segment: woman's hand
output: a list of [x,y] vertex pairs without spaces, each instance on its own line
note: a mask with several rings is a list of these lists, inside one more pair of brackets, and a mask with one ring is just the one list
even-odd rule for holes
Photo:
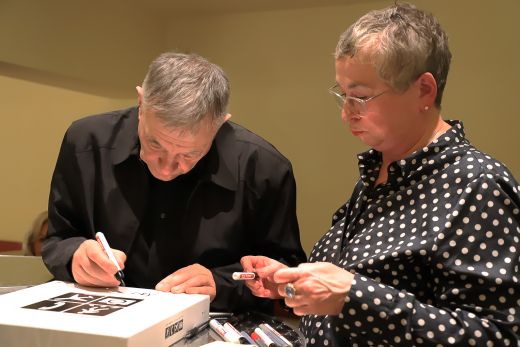
[[[343,307],[345,299],[351,287],[354,276],[355,275],[347,271],[330,263],[324,262],[319,262],[315,263],[304,263],[295,268],[288,268],[280,269],[273,274],[273,281],[278,284],[278,295],[285,297],[285,302],[287,306],[293,308],[293,312],[297,315],[317,314],[318,315],[338,315],[341,311]],[[288,282],[292,284],[295,290],[295,297],[289,298],[285,292],[285,287]]]
[[245,281],[246,286],[250,289],[255,296],[273,299],[279,299],[283,297],[279,295],[278,286],[273,280],[273,276],[276,271],[287,267],[286,265],[270,258],[263,256],[246,256],[241,258],[241,261],[244,271],[249,272],[255,272],[257,275],[256,279]]

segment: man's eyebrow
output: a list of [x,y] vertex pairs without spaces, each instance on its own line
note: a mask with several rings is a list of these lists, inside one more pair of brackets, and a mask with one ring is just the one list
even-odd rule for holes
[[149,136],[147,135],[146,137],[147,141],[158,145],[162,147],[162,146],[153,136]]
[[193,149],[193,150],[185,152],[184,155],[198,155],[202,153],[202,151],[198,149]]

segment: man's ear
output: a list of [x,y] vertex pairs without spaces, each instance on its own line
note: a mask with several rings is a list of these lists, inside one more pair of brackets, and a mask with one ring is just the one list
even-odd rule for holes
[[218,120],[220,121],[215,125],[215,133],[218,132],[218,131],[222,125],[230,119],[232,115],[228,113],[224,116],[222,121]]

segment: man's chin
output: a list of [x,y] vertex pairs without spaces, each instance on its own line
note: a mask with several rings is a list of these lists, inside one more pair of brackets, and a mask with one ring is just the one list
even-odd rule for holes
[[179,174],[178,174],[167,176],[162,175],[155,172],[151,171],[152,175],[157,179],[161,181],[167,182],[170,181],[174,180],[175,178],[179,176]]

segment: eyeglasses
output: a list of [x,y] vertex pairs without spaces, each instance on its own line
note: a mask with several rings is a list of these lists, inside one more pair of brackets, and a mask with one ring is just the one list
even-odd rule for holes
[[368,102],[382,95],[387,92],[387,90],[373,96],[366,98],[360,98],[351,96],[347,96],[341,89],[337,83],[328,89],[328,90],[334,97],[340,109],[346,108],[349,112],[355,114],[360,114],[365,112]]

